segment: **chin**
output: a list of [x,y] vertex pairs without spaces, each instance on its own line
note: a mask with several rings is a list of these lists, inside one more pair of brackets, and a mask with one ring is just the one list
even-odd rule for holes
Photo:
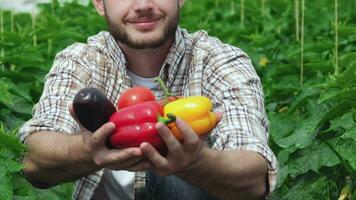
[[139,46],[150,46],[157,47],[162,46],[158,44],[164,43],[163,40],[163,35],[152,35],[148,34],[146,35],[144,34],[138,37],[130,37],[130,41],[134,41],[133,43],[138,45]]
[[156,40],[162,38],[164,34],[163,35],[163,31],[152,31],[149,30],[145,31],[137,32],[137,31],[131,34],[128,34],[133,38],[131,39],[143,41],[148,40]]

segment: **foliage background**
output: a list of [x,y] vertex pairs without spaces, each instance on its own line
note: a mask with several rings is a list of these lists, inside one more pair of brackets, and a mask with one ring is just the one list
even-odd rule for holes
[[[271,124],[270,145],[278,157],[280,168],[278,187],[272,198],[276,199],[356,199],[355,185],[356,171],[356,14],[356,1],[352,0],[337,1],[323,0],[306,1],[302,0],[234,0],[230,1],[214,0],[187,1],[182,11],[181,27],[187,28],[191,32],[200,29],[206,30],[209,34],[243,49],[249,54],[263,82],[267,110]],[[41,95],[44,77],[50,67],[57,52],[74,42],[85,42],[86,38],[106,28],[105,22],[95,12],[92,6],[87,7],[74,2],[61,5],[54,1],[50,4],[42,4],[40,13],[36,16],[28,14],[16,14],[1,9],[0,19],[0,164],[0,199],[8,200],[13,199],[69,199],[73,190],[73,183],[64,184],[48,190],[35,189],[20,175],[21,165],[17,161],[26,149],[19,143],[16,135],[18,127],[31,117],[31,109]]]

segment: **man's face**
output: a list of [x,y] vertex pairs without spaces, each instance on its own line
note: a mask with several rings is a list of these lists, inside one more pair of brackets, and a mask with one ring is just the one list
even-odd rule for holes
[[180,9],[179,4],[180,0],[104,0],[105,16],[109,30],[115,39],[119,42],[131,48],[138,49],[157,48],[164,45],[169,40],[173,38],[179,22],[179,13]]

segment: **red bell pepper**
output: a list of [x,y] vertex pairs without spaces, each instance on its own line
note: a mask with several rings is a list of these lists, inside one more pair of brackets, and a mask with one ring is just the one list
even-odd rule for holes
[[153,146],[158,149],[163,146],[163,142],[158,133],[154,125],[159,121],[163,122],[167,124],[175,121],[175,116],[168,116],[168,119],[163,117],[163,109],[162,105],[155,101],[150,101],[133,105],[122,109],[112,114],[109,121],[115,123],[116,127],[114,133],[110,136],[110,140],[111,144],[114,148],[118,148],[137,147],[143,142],[148,142]]

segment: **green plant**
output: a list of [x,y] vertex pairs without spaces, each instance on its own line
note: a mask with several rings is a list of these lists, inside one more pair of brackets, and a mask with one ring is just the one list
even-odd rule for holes
[[[280,168],[278,187],[272,198],[285,200],[306,199],[328,199],[349,198],[356,199],[355,185],[356,157],[356,60],[356,1],[350,0],[329,2],[324,0],[304,1],[277,0],[273,1],[259,0],[244,1],[240,0],[226,1],[214,0],[187,1],[182,10],[181,26],[191,31],[202,29],[226,42],[237,46],[246,51],[251,58],[264,86],[266,108],[271,125],[270,136],[270,146],[278,157]],[[41,4],[42,11],[34,18],[28,14],[12,14],[7,11],[0,11],[0,120],[3,124],[0,133],[0,161],[5,164],[0,170],[0,179],[7,183],[0,186],[0,195],[0,199],[26,199],[41,199],[39,194],[20,175],[21,164],[13,161],[21,157],[24,150],[16,139],[16,128],[30,118],[33,105],[38,101],[43,88],[43,78],[48,71],[57,52],[74,42],[84,42],[87,37],[107,28],[104,20],[96,14],[92,6],[86,7],[73,2],[60,6],[53,0],[53,4]],[[41,195],[51,195],[66,194],[63,199],[68,199],[73,188],[71,184],[50,190],[41,191]]]

